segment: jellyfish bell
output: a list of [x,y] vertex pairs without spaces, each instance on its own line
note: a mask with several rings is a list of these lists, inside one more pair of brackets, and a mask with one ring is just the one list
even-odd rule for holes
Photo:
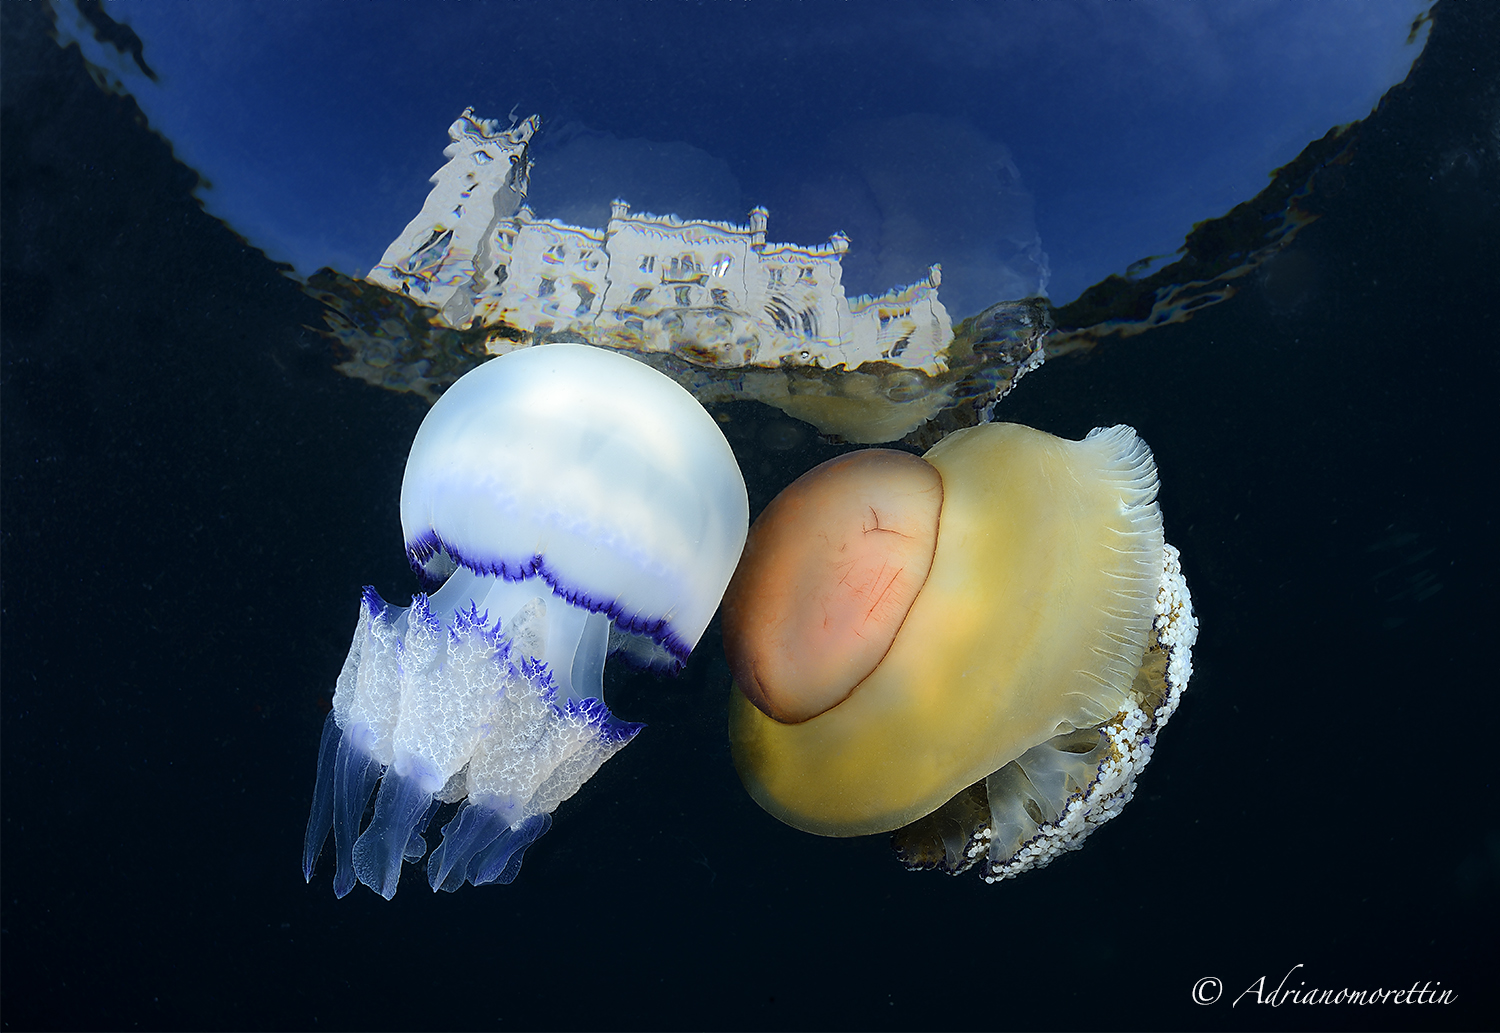
[[[402,483],[401,512],[407,555],[431,595],[416,595],[409,609],[390,606],[368,587],[325,730],[303,859],[308,879],[331,827],[336,845],[335,892],[342,897],[360,880],[388,898],[395,893],[402,863],[425,855],[424,828],[442,802],[464,801],[426,865],[433,889],[514,879],[525,848],[549,827],[552,812],[642,727],[615,718],[603,701],[602,679],[607,653],[620,651],[642,665],[678,667],[702,635],[740,556],[748,522],[748,499],[738,467],[718,426],[692,397],[669,378],[624,355],[579,344],[550,344],[497,358],[464,375],[439,400],[416,433]],[[374,816],[361,833],[360,820],[378,780]]]
[[[838,563],[829,555],[820,567],[795,558],[851,538],[869,539],[870,507],[796,504],[798,499],[852,494],[836,463],[860,463],[858,452],[808,473],[758,518],[724,602],[725,649],[737,681],[729,713],[734,761],[749,792],[770,814],[799,829],[833,837],[897,831],[897,851],[910,866],[960,871],[982,861],[991,881],[1045,863],[1118,811],[1187,681],[1196,626],[1175,550],[1163,541],[1155,463],[1145,443],[1127,426],[1099,429],[1074,442],[1015,425],[990,424],[951,434],[922,457],[902,461],[931,467],[938,484],[932,493],[891,491],[878,515],[884,526],[929,529],[933,543],[926,573],[890,623],[879,623],[880,639],[825,634],[818,625],[827,611],[796,602],[817,596],[818,586],[784,583],[789,564],[837,582]],[[889,573],[900,561],[878,552],[865,566]],[[876,482],[878,461],[863,460]]]

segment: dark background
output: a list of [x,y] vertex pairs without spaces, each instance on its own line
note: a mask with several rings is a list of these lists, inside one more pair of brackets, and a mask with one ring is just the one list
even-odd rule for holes
[[[901,871],[881,838],[824,841],[780,826],[740,790],[723,735],[727,676],[714,629],[676,680],[611,669],[606,685],[614,712],[651,727],[560,810],[514,885],[432,895],[414,871],[391,903],[363,890],[335,901],[326,864],[305,886],[298,865],[320,727],[365,583],[396,599],[414,587],[402,554],[396,498],[406,449],[426,406],[337,376],[316,303],[191,199],[195,178],[143,124],[132,102],[96,89],[77,54],[54,46],[37,5],[4,4],[0,219],[3,752],[0,1021],[6,1028],[794,1027],[1493,1028],[1500,826],[1495,816],[1494,393],[1500,211],[1500,31],[1492,4],[1440,5],[1427,54],[1362,129],[1351,162],[1318,178],[1320,220],[1225,302],[1189,322],[1048,364],[1001,406],[1000,417],[1075,437],[1096,425],[1131,422],[1156,450],[1169,540],[1180,546],[1202,624],[1192,686],[1124,816],[1052,867],[1000,885]],[[778,414],[746,404],[725,410],[756,509],[801,471],[837,451]],[[1442,982],[1452,1006],[1270,1007],[1231,1001],[1263,975],[1269,989],[1300,962],[1287,987],[1374,989]],[[1223,979],[1225,999],[1199,1008],[1189,992],[1204,975]]]

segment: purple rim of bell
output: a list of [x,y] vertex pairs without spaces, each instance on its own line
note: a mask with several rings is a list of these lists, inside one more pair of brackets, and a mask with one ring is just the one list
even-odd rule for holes
[[613,599],[599,599],[564,581],[546,565],[544,557],[536,554],[524,560],[484,559],[463,555],[429,529],[407,543],[406,551],[412,567],[426,591],[435,591],[443,582],[428,575],[424,565],[438,555],[445,554],[455,563],[481,576],[495,576],[508,581],[522,581],[532,577],[541,577],[552,589],[556,596],[571,605],[608,616],[621,631],[646,636],[669,652],[681,667],[692,650],[673,630],[666,619],[626,614]]

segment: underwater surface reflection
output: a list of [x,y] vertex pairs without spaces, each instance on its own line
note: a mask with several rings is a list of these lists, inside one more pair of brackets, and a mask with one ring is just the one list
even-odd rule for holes
[[[79,51],[56,46],[37,7],[1,6],[0,196],[0,495],[4,897],[0,901],[5,1022],[20,1027],[608,1027],[657,1028],[1106,1026],[1151,1029],[1287,1023],[1251,986],[1366,989],[1440,985],[1451,1004],[1303,1007],[1300,1026],[1376,1028],[1493,1026],[1484,928],[1500,897],[1500,833],[1487,806],[1488,756],[1455,738],[1455,716],[1486,713],[1493,512],[1468,447],[1486,428],[1500,190],[1496,13],[1486,5],[1437,4],[1422,60],[1337,153],[1314,152],[1297,205],[1316,216],[1263,263],[1205,305],[1170,290],[1202,256],[1233,256],[1210,225],[1167,280],[1155,266],[1114,291],[1051,307],[1058,335],[1192,305],[1193,318],[1050,356],[993,413],[1076,443],[1094,427],[1134,426],[1160,469],[1159,503],[1202,621],[1192,683],[1123,817],[1044,869],[996,884],[900,870],[886,836],[812,837],[769,816],[741,787],[728,734],[734,676],[716,617],[676,678],[612,665],[602,676],[610,710],[648,729],[580,787],[512,884],[434,894],[417,871],[389,902],[361,890],[340,900],[298,871],[319,741],[364,584],[403,596],[420,588],[404,552],[400,487],[411,444],[434,407],[421,393],[381,390],[338,373],[323,302],[199,206],[197,179],[124,96],[97,88]],[[801,474],[858,450],[769,405],[740,398],[710,405],[743,478],[751,519]],[[331,116],[356,87],[383,98],[391,124],[421,127],[399,176],[365,178],[394,228],[349,216],[382,249],[421,208],[445,128],[474,97],[443,97],[422,113],[414,93],[358,79],[316,97],[332,140],[371,139]],[[787,124],[913,83],[896,62],[829,73],[838,91],[769,112],[752,147],[781,157]],[[672,54],[670,32],[621,34],[614,14],[578,28],[591,53]],[[619,140],[684,140],[682,133],[616,132],[634,116],[669,124],[672,106],[605,91],[592,95]],[[1067,253],[1016,136],[996,133],[1024,175],[1054,277]],[[437,994],[394,990],[392,952],[402,970],[443,960],[481,977],[439,976]],[[729,150],[699,146],[732,168],[741,208],[679,212],[741,221],[755,202]],[[793,242],[825,241],[836,227],[793,222],[794,199],[770,200]],[[534,79],[557,97],[606,74],[593,66]],[[275,36],[321,47],[296,12],[275,20],[252,8]],[[744,33],[751,51],[775,55],[828,40]],[[257,151],[249,172],[307,165],[291,146]],[[1118,179],[1160,189],[1162,168],[1123,161]],[[586,124],[583,112],[542,102],[517,108]],[[719,140],[747,138],[746,126],[706,123]],[[192,58],[222,65],[238,52],[227,44]],[[1211,977],[1224,987],[1217,1002],[1193,995]],[[265,128],[227,107],[224,125]],[[1077,223],[1114,226],[1083,205]],[[1415,757],[1437,778],[1403,775]]]

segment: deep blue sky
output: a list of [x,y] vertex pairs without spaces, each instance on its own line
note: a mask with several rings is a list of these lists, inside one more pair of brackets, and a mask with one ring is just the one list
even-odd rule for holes
[[[1214,3],[691,3],[538,2],[185,3],[174,0],[114,0],[105,10],[141,35],[157,84],[114,60],[151,121],[212,184],[204,203],[267,253],[307,272],[327,263],[352,274],[366,271],[421,205],[453,119],[469,104],[486,117],[543,115],[531,204],[538,214],[598,225],[616,194],[640,209],[739,221],[755,203],[770,207],[772,238],[813,244],[842,229],[854,240],[845,278],[852,291],[879,291],[945,263],[944,296],[957,315],[969,314],[1012,284],[1041,280],[1034,267],[1016,269],[1014,238],[1039,237],[1050,268],[1047,292],[1059,303],[1143,256],[1173,252],[1194,222],[1220,215],[1262,189],[1269,174],[1334,125],[1363,118],[1389,86],[1403,79],[1420,47],[1405,42],[1424,0],[1224,0]],[[86,39],[84,53],[103,61],[104,50]]]

